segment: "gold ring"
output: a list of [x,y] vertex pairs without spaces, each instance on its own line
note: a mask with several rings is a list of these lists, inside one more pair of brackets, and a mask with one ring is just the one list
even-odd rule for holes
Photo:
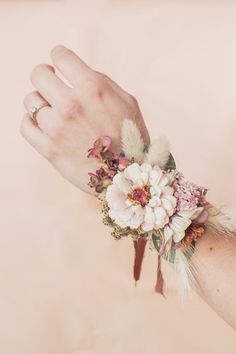
[[40,106],[33,106],[30,111],[31,114],[31,118],[34,120],[36,120],[36,116],[39,110],[47,106],[49,106],[49,105],[45,103],[46,104],[44,104]]

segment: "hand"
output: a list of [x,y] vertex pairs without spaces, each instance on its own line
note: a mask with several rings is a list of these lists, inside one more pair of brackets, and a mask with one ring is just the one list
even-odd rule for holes
[[113,141],[113,151],[120,152],[120,132],[123,119],[128,118],[134,120],[142,133],[145,144],[149,144],[149,136],[141,112],[135,99],[104,74],[94,71],[88,66],[74,53],[63,46],[57,46],[52,50],[51,55],[53,63],[66,80],[68,85],[55,73],[55,69],[51,65],[41,64],[32,70],[31,79],[36,91],[28,94],[23,102],[28,113],[33,106],[39,107],[44,106],[37,113],[35,122],[29,113],[25,114],[21,124],[20,131],[30,144],[41,154],[69,181],[86,192],[93,193],[88,185],[89,177],[87,172],[92,172],[98,167],[97,162],[87,158],[87,152],[97,138],[101,135],[109,135]]

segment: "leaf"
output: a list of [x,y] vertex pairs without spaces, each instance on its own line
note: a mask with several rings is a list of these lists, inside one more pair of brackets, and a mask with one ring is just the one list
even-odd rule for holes
[[153,233],[152,236],[152,240],[155,247],[158,253],[160,252],[161,244],[162,244],[160,236],[158,236]]
[[196,241],[194,240],[193,240],[189,247],[183,251],[184,254],[188,260],[191,258],[195,250]]
[[176,168],[176,164],[173,156],[170,152],[169,158],[166,164],[164,169],[167,170],[175,170]]
[[[162,256],[165,260],[171,263],[175,263],[176,253],[175,249],[171,248],[167,252],[166,249],[162,255]],[[162,242],[161,237],[156,235],[153,232],[152,237],[153,242],[155,249],[156,247],[157,252],[160,253],[161,245],[162,247]]]

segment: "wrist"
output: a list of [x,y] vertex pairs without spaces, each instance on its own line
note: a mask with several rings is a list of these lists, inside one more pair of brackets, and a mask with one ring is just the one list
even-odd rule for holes
[[[159,138],[146,147],[139,131],[132,121],[127,121],[122,128],[122,150],[118,155],[111,150],[111,137],[103,136],[96,140],[93,147],[89,151],[88,157],[94,156],[101,162],[101,168],[90,175],[90,186],[95,189],[102,203],[103,222],[112,228],[112,235],[116,240],[129,236],[133,238],[135,250],[134,275],[135,281],[139,279],[145,246],[148,241],[154,246],[158,254],[158,261],[156,291],[163,294],[163,280],[160,263],[162,258],[172,263],[176,269],[180,278],[181,291],[184,293],[197,283],[197,292],[220,313],[220,306],[229,292],[236,269],[236,254],[234,242],[230,240],[236,228],[235,222],[225,214],[208,203],[206,199],[207,189],[185,180],[184,176],[177,170],[166,139]],[[224,273],[228,274],[222,280]]]

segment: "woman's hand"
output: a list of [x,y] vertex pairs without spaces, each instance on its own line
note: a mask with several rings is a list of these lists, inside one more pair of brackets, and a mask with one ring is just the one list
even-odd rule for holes
[[[56,46],[51,53],[52,62],[66,80],[67,84],[57,76],[53,67],[45,64],[38,65],[31,74],[31,79],[36,91],[27,95],[24,101],[25,107],[28,112],[23,118],[20,130],[22,134],[35,149],[53,164],[56,169],[69,181],[86,192],[93,193],[88,186],[88,172],[93,171],[97,168],[97,162],[87,158],[87,152],[97,138],[101,135],[109,135],[113,141],[113,151],[120,152],[120,137],[121,125],[124,118],[128,118],[134,120],[142,133],[145,144],[149,144],[149,136],[141,113],[135,98],[123,90],[114,82],[103,74],[95,71],[89,67],[74,53],[63,46]],[[46,105],[37,112],[36,121],[31,118],[30,112],[33,106],[40,107]]]

